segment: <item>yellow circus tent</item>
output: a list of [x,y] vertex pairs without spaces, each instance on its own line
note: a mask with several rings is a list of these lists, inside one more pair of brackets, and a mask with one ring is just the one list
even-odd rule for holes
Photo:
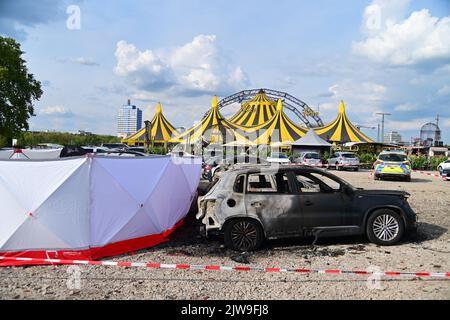
[[[170,139],[174,136],[178,134],[176,130],[173,126],[165,117],[162,112],[162,108],[161,103],[158,103],[156,110],[156,114],[150,122],[150,128],[151,134],[149,138],[152,144],[164,144],[168,143]],[[146,127],[144,127],[132,135],[121,141],[131,146],[140,145],[145,145],[146,141]]]
[[262,89],[252,99],[242,104],[241,108],[234,116],[229,119],[229,121],[237,125],[247,127],[261,125],[265,123],[271,119],[275,115],[277,103],[268,97]]
[[276,106],[276,110],[274,116],[268,121],[261,125],[252,127],[247,131],[256,134],[256,140],[253,141],[258,145],[265,145],[282,146],[289,142],[293,142],[304,136],[307,130],[297,125],[284,113],[281,99],[279,99]]
[[373,140],[368,137],[361,132],[357,127],[350,122],[346,115],[345,106],[342,100],[339,107],[339,113],[337,117],[333,122],[326,126],[313,129],[321,138],[330,142],[335,142],[340,144],[350,142],[373,142]]
[[238,126],[225,119],[219,112],[217,96],[214,96],[211,109],[210,110],[201,121],[185,132],[171,139],[170,142],[183,144],[186,145],[193,145],[198,143],[219,144],[223,144],[233,142],[237,142],[240,144],[251,145],[251,142],[246,137],[246,133]]

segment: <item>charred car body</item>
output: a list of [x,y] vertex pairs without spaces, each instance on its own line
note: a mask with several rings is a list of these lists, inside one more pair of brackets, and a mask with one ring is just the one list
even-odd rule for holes
[[367,235],[370,241],[382,245],[391,245],[397,243],[405,233],[416,229],[416,215],[407,202],[408,193],[400,191],[356,189],[345,181],[323,170],[304,166],[286,166],[254,165],[246,167],[235,167],[224,173],[219,180],[204,197],[199,198],[199,211],[196,218],[202,220],[202,233],[207,236],[211,234],[223,234],[226,246],[236,250],[247,251],[257,249],[265,239],[272,239],[301,236],[312,236],[319,237],[349,235]]

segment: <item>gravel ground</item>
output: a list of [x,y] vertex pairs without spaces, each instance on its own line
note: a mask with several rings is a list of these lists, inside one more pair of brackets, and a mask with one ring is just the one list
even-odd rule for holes
[[[206,271],[164,270],[91,266],[38,266],[32,267],[0,268],[0,299],[222,299],[450,299],[450,281],[443,279],[409,278],[383,278],[371,286],[367,276],[339,275]],[[357,186],[366,188],[406,190],[411,193],[410,203],[419,216],[420,225],[418,234],[407,239],[398,246],[382,247],[368,243],[366,239],[357,237],[321,240],[313,247],[311,239],[302,239],[270,242],[261,250],[246,257],[250,265],[270,267],[292,267],[363,270],[374,268],[384,271],[411,271],[450,272],[450,218],[449,214],[450,200],[450,182],[414,173],[412,183],[389,181],[372,181],[368,171],[354,172],[338,172],[337,174]],[[241,265],[243,257],[223,248],[220,239],[206,240],[198,236],[196,221],[191,216],[185,225],[174,233],[171,241],[151,249],[115,258],[110,260],[168,263]],[[72,289],[76,281],[72,281],[79,271],[81,289]]]

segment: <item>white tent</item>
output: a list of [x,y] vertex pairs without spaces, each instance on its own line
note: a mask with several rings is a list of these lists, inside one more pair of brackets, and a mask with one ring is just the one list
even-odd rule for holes
[[[167,236],[187,214],[196,191],[200,176],[201,163],[199,158],[178,158],[167,156],[130,158],[94,157],[88,157],[49,161],[0,161],[0,256],[69,259],[95,259],[141,249],[165,241]],[[0,265],[14,265],[18,262],[0,260]]]
[[55,159],[59,158],[62,150],[62,148],[54,149],[15,149],[12,148],[0,150],[0,160],[11,159],[16,159],[37,160],[44,160]]
[[332,145],[322,138],[316,134],[314,130],[308,130],[308,132],[301,138],[293,142],[288,142],[287,144],[294,146],[299,146],[318,147],[331,147]]

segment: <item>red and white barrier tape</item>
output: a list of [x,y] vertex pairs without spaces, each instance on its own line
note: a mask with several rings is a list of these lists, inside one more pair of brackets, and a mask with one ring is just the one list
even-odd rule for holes
[[412,172],[417,173],[424,175],[431,176],[429,177],[442,178],[444,181],[447,180],[447,175],[442,175],[438,173],[433,172],[429,172],[418,170],[412,170]]
[[148,263],[136,262],[95,261],[85,260],[46,259],[42,259],[18,257],[8,257],[0,256],[0,260],[9,260],[33,263],[41,263],[67,265],[95,265],[121,267],[132,267],[156,269],[186,270],[203,271],[248,271],[274,273],[301,273],[305,274],[310,273],[341,275],[369,275],[392,276],[428,277],[431,278],[450,278],[450,272],[435,273],[431,272],[377,272],[350,270],[332,269],[315,269],[293,268],[274,268],[247,266],[232,266],[210,265],[173,264]]
[[353,167],[368,166],[373,164],[368,163],[350,164],[334,164],[336,165],[328,164],[318,164],[300,163],[287,163],[287,165],[291,165],[295,166],[296,165],[300,165],[314,167],[332,168],[339,167]]

